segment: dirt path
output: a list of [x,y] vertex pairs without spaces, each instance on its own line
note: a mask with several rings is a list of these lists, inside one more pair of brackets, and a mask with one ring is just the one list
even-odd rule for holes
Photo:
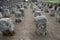
[[60,40],[60,23],[56,22],[56,21],[55,17],[51,17],[47,14],[49,13],[46,13],[42,12],[43,14],[47,16],[48,21],[47,24],[48,22],[47,27],[48,33],[47,31],[47,36],[37,36],[35,33],[35,28],[34,21],[34,17],[31,9],[28,7],[28,9],[25,9],[25,16],[23,18],[21,23],[15,23],[15,27],[16,33],[14,36],[10,37],[9,36],[7,37],[3,37],[1,33],[0,36],[0,40]]

